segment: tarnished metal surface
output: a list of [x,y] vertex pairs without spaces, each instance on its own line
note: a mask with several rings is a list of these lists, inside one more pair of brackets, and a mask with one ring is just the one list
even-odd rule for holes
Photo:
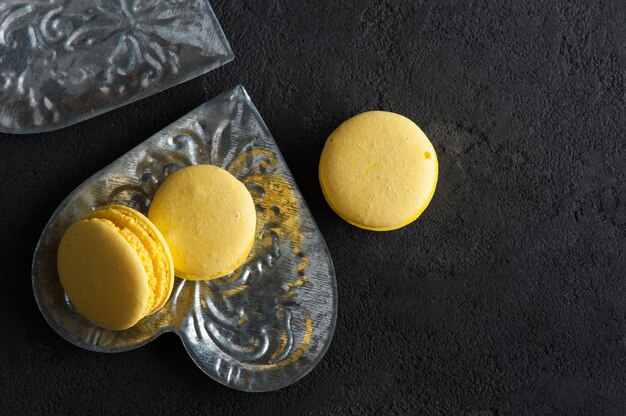
[[234,55],[207,0],[96,0],[0,1],[0,132],[27,133],[49,131],[79,122],[156,93],[204,73],[231,60]]
[[[337,297],[334,270],[326,245],[270,133],[244,89],[239,86],[203,105],[153,136],[89,179],[72,193],[56,211],[43,232],[33,259],[33,288],[38,305],[50,325],[69,342],[86,349],[103,352],[125,351],[141,346],[168,330],[180,336],[191,357],[202,370],[217,381],[234,388],[249,391],[265,391],[281,388],[299,379],[316,365],[331,341],[336,317]],[[161,311],[145,318],[128,331],[111,331],[98,328],[73,311],[62,290],[56,269],[56,253],[60,239],[66,228],[98,206],[114,203],[127,205],[146,213],[155,191],[168,174],[184,166],[194,164],[214,164],[225,168],[242,181],[252,193],[257,209],[257,239],[251,254],[244,265],[228,276],[217,280],[196,282],[177,279],[171,298]]]

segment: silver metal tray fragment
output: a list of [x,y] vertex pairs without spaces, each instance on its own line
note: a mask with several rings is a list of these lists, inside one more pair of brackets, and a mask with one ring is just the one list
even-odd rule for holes
[[[33,287],[38,306],[51,327],[69,342],[85,349],[102,352],[126,351],[142,346],[166,331],[175,332],[180,336],[190,356],[204,372],[219,382],[236,389],[248,391],[269,391],[289,385],[308,373],[319,361],[330,343],[336,319],[337,295],[333,265],[324,241],[270,133],[243,87],[238,87],[206,103],[159,132],[83,183],[58,208],[45,228],[35,252],[32,267]],[[257,210],[257,238],[252,252],[244,265],[230,275],[217,280],[194,282],[177,278],[171,298],[164,308],[126,331],[110,331],[94,326],[73,310],[60,285],[56,267],[56,253],[60,239],[66,228],[96,207],[114,203],[127,205],[146,213],[153,194],[168,174],[184,166],[195,164],[214,164],[225,168],[246,184],[253,196]]]
[[79,122],[156,93],[207,72],[233,59],[233,53],[207,0],[90,0],[0,1],[0,132],[21,133],[33,133],[53,130]]

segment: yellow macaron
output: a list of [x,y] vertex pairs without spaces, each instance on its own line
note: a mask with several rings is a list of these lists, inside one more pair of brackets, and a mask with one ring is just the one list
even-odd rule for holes
[[157,311],[165,305],[172,291],[174,280],[173,260],[166,242],[157,228],[141,213],[124,206],[113,205],[100,208],[70,226],[62,237],[57,254],[57,266],[61,284],[76,310],[93,323],[106,329],[123,330],[131,327],[144,317]]
[[438,162],[434,147],[419,127],[409,119],[394,113],[379,111],[372,111],[360,114],[344,122],[329,136],[324,147],[319,164],[319,178],[323,193],[330,207],[347,222],[358,227],[375,231],[387,231],[400,228],[416,220],[427,207],[435,192],[438,173]]
[[148,216],[163,234],[171,250],[177,276],[193,280],[206,280],[224,276],[232,272],[243,263],[250,253],[255,238],[256,220],[256,212],[253,199],[245,185],[224,169],[210,165],[196,165],[181,169],[171,174],[157,190],[150,207]]

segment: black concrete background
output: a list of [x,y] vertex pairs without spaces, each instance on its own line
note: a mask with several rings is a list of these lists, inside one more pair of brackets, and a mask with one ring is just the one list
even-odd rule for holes
[[[495,1],[410,0],[362,1],[214,0],[214,6],[237,56],[235,61],[212,73],[116,111],[59,131],[32,136],[0,135],[0,414],[91,414],[294,415],[626,415],[626,245],[626,3],[622,1]],[[169,334],[136,351],[112,355],[89,353],[66,343],[47,326],[34,303],[30,280],[31,257],[40,232],[54,209],[76,185],[164,126],[238,82],[247,88],[272,131],[326,239],[336,267],[340,307],[334,341],[320,365],[302,381],[277,393],[245,394],[222,387],[195,368],[176,335]],[[413,224],[396,232],[374,233],[352,228],[333,214],[324,201],[316,177],[318,158],[327,135],[342,121],[361,111],[381,108],[403,114],[420,124],[438,150],[441,182],[429,209]]]

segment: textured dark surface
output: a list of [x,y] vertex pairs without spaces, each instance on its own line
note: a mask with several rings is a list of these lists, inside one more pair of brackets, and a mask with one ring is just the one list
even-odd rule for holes
[[[626,415],[626,245],[626,4],[622,1],[317,1],[214,1],[214,6],[237,56],[234,62],[208,75],[116,111],[60,131],[34,136],[0,135],[0,255],[3,284],[0,295],[0,414],[189,414],[322,415],[415,414],[493,416],[514,415]],[[30,261],[39,233],[57,205],[84,179],[178,117],[239,82],[246,87],[270,127],[328,243],[337,271],[340,306],[334,341],[320,365],[307,377],[283,391],[255,395],[232,391],[209,379],[191,362],[177,337],[169,334],[134,352],[112,355],[91,353],[69,345],[48,327],[36,307],[30,287]],[[403,113],[421,125],[439,152],[441,182],[429,209],[413,224],[398,231],[380,234],[358,230],[342,222],[325,204],[316,177],[317,162],[326,136],[345,118],[371,108]]]

